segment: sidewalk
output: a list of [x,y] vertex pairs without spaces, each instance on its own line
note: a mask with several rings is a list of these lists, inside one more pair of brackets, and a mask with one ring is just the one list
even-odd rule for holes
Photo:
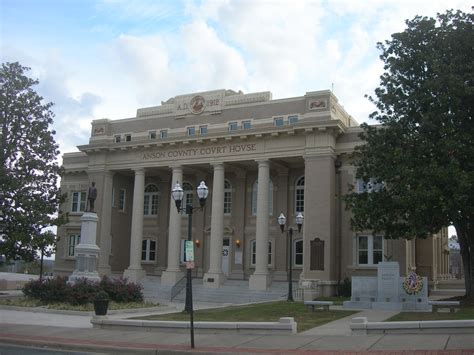
[[[247,335],[235,333],[229,334],[195,334],[195,352],[211,354],[240,353],[304,354],[311,353],[319,354],[336,353],[370,353],[451,354],[474,354],[474,336],[470,334],[447,335],[443,334],[402,334],[355,336],[350,335],[349,321],[356,316],[365,316],[371,321],[379,321],[390,317],[394,312],[366,310],[350,316],[294,335]],[[130,331],[117,331],[92,328],[90,323],[91,315],[65,315],[49,313],[30,312],[1,309],[0,314],[0,344],[14,344],[24,346],[38,346],[66,350],[75,350],[108,353],[146,353],[150,354],[165,353],[185,353],[191,351],[189,333]],[[137,313],[109,315],[110,318],[125,318],[140,315]],[[173,307],[163,307],[159,312],[170,312]],[[140,314],[150,313],[141,311]],[[196,305],[196,310],[201,306]]]

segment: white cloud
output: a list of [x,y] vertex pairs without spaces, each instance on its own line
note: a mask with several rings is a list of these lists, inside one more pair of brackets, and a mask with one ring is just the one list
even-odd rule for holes
[[206,0],[193,2],[114,0],[104,0],[95,4],[96,10],[88,19],[97,18],[97,22],[89,21],[89,31],[82,31],[87,37],[82,43],[94,43],[86,49],[58,42],[57,49],[49,48],[35,49],[28,45],[34,38],[34,32],[25,40],[10,39],[2,43],[2,60],[20,60],[23,65],[30,65],[41,83],[40,90],[47,100],[55,102],[57,136],[62,152],[74,150],[75,145],[88,143],[91,120],[107,117],[115,119],[133,116],[137,108],[157,105],[170,97],[191,92],[224,88],[249,92],[270,90],[275,98],[299,96],[308,91],[328,89],[334,84],[335,93],[348,112],[360,122],[365,121],[374,108],[363,94],[371,94],[378,85],[383,63],[379,60],[375,42],[388,40],[391,34],[405,28],[404,20],[419,14],[433,16],[449,7],[470,11],[470,4],[466,0],[438,1],[377,0],[353,1],[294,1]]
[[246,79],[246,71],[244,62],[236,50],[222,41],[211,27],[202,22],[193,22],[183,27],[179,33],[144,37],[121,35],[112,48],[119,58],[119,67],[134,80],[137,89],[136,96],[138,101],[144,104],[157,104],[168,97],[192,91],[209,90],[240,85]]

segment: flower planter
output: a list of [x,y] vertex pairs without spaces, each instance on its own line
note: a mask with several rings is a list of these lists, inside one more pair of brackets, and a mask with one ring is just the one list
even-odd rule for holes
[[95,315],[100,316],[105,316],[107,313],[109,302],[109,300],[94,300],[94,305]]

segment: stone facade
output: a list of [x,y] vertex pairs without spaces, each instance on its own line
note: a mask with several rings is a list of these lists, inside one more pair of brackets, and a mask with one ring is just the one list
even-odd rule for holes
[[249,280],[250,289],[265,290],[272,281],[286,281],[288,268],[288,242],[277,223],[277,216],[283,211],[290,225],[296,232],[295,217],[297,212],[304,212],[303,230],[293,234],[293,275],[303,284],[314,285],[315,292],[327,295],[335,293],[338,282],[352,275],[375,275],[378,260],[398,261],[403,275],[423,259],[423,266],[432,265],[427,275],[431,279],[439,277],[448,265],[441,248],[428,238],[420,249],[416,241],[388,241],[368,233],[356,234],[350,229],[350,212],[346,210],[341,198],[356,183],[349,155],[360,142],[358,135],[361,131],[357,122],[347,114],[331,91],[308,92],[302,97],[272,100],[269,92],[246,94],[229,90],[215,91],[176,96],[156,107],[138,109],[136,117],[118,120],[101,119],[93,121],[89,143],[78,147],[81,152],[65,154],[63,158],[64,174],[60,186],[69,196],[61,210],[69,213],[69,223],[59,228],[60,240],[56,257],[56,274],[70,274],[74,267],[74,246],[79,237],[82,204],[88,187],[93,180],[98,190],[95,209],[98,215],[97,244],[100,248],[98,268],[100,274],[120,273],[135,281],[146,275],[161,275],[161,283],[174,284],[184,275],[183,242],[187,237],[187,218],[176,210],[170,192],[177,181],[182,185],[189,202],[198,205],[195,188],[204,180],[209,188],[209,196],[203,210],[193,214],[192,235],[196,245],[194,275],[203,278],[207,287],[219,287],[227,278]]

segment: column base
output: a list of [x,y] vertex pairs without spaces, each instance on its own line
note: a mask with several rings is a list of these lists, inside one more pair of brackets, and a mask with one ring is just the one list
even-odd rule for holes
[[174,285],[180,280],[184,277],[184,273],[182,271],[178,270],[179,271],[164,271],[161,276],[161,284],[164,285],[169,285],[173,286]]
[[103,265],[105,266],[100,266],[98,267],[98,271],[100,276],[107,276],[111,274],[111,267],[108,265]]
[[141,269],[131,269],[129,268],[124,271],[123,277],[129,279],[129,281],[136,282],[138,282],[145,277],[146,273],[144,269],[140,268]]
[[203,286],[206,288],[219,288],[224,283],[226,279],[226,275],[222,273],[205,273],[203,277]]
[[271,278],[269,274],[255,274],[255,273],[250,276],[249,283],[249,289],[251,290],[266,291],[269,287],[271,284]]

